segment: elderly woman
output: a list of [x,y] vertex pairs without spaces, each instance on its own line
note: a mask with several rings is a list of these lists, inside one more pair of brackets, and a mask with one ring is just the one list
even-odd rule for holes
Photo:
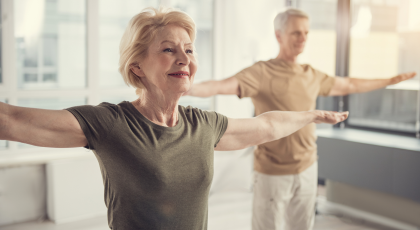
[[347,113],[340,113],[323,111],[291,112],[273,111],[248,119],[232,119],[217,113],[178,105],[179,99],[192,85],[197,68],[197,63],[194,51],[195,25],[192,19],[183,12],[172,10],[158,10],[150,8],[133,17],[122,39],[120,47],[120,71],[126,83],[136,88],[139,98],[131,102],[124,101],[119,104],[102,103],[97,106],[80,106],[58,111],[17,107],[0,103],[0,139],[17,141],[38,146],[61,148],[72,147],[85,147],[92,150],[98,159],[103,177],[105,192],[105,202],[108,209],[108,221],[110,229],[206,229],[208,195],[213,173],[213,150],[236,150],[285,137],[312,122],[320,123],[324,122],[333,124],[347,119]]

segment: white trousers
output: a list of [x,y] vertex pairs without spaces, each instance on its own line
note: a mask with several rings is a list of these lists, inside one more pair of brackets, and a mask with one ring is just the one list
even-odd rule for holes
[[316,162],[300,174],[290,175],[283,175],[279,176],[263,174],[258,172],[254,172],[253,201],[252,230],[308,230],[312,229],[314,223],[316,195],[317,191],[317,184],[318,164]]

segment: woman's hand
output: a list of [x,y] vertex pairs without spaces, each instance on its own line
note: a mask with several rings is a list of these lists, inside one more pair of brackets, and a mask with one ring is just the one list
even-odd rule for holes
[[314,122],[318,124],[323,123],[332,124],[336,124],[347,119],[349,112],[338,112],[330,111],[314,110],[313,113],[315,113],[315,118]]
[[264,113],[254,118],[244,119],[235,119],[229,118],[227,130],[223,136],[215,149],[221,151],[236,150],[276,140],[287,136],[307,125],[313,122],[318,123],[322,123],[335,124],[348,118],[348,112],[339,112],[315,110],[314,111],[298,112],[273,111]]
[[54,147],[58,148],[79,147],[87,146],[87,140],[77,120],[69,111],[63,110],[49,110],[29,108],[20,107],[9,105],[4,103],[0,103],[0,139],[20,142],[43,147]]

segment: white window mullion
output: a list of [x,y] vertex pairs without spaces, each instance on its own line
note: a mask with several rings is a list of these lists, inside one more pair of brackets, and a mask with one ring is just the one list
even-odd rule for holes
[[99,0],[87,0],[87,78],[88,100],[88,104],[94,105],[98,104],[100,99],[99,96]]

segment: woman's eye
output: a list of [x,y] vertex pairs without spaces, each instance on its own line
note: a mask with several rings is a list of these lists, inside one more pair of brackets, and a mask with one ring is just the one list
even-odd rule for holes
[[171,48],[167,48],[162,51],[164,52],[172,52],[172,49]]
[[188,53],[192,54],[193,52],[194,51],[189,49],[185,51],[187,52],[185,53]]

